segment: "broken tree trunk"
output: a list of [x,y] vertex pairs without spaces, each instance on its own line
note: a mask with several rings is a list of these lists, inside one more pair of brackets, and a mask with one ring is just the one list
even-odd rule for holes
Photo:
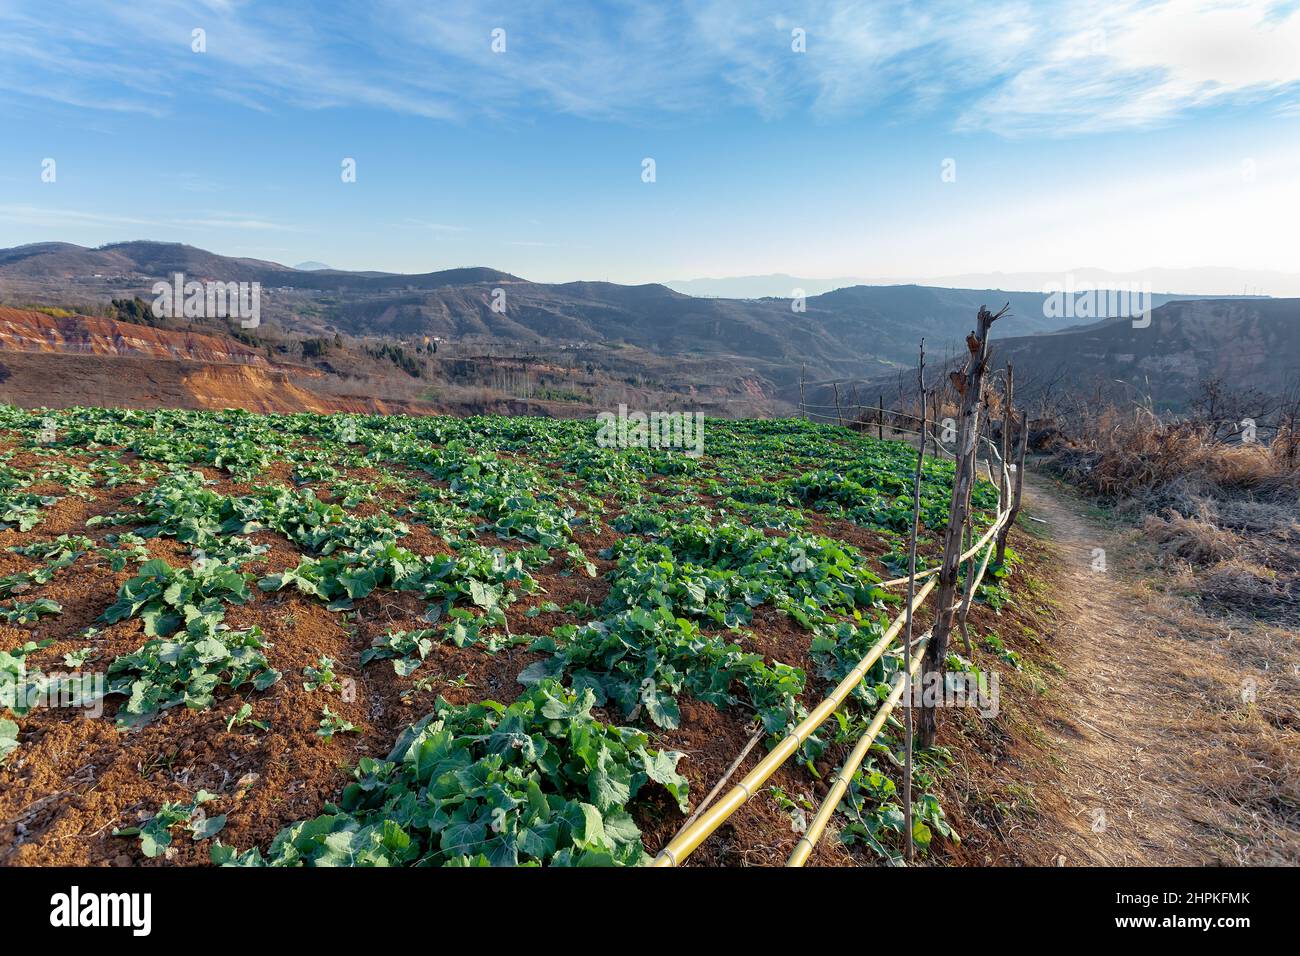
[[[927,683],[942,679],[943,665],[946,659],[948,639],[954,625],[957,608],[955,602],[963,539],[976,472],[974,466],[979,434],[989,347],[988,336],[991,325],[1008,311],[1009,303],[995,314],[982,307],[978,313],[976,330],[967,337],[969,357],[964,371],[951,373],[951,380],[960,398],[960,414],[956,453],[957,460],[948,526],[945,532],[943,557],[938,579],[935,622],[922,666],[922,674]],[[936,702],[931,698],[922,709],[920,725],[920,741],[923,748],[933,747],[937,730]]]

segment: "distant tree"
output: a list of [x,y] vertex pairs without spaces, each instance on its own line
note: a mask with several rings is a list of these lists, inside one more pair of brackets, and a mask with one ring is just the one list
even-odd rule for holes
[[154,327],[160,324],[158,317],[153,313],[151,305],[138,297],[131,299],[114,299],[110,301],[113,312],[113,317],[120,321]]
[[322,338],[304,339],[302,343],[303,358],[318,358],[326,354],[330,348],[330,344],[329,340]]

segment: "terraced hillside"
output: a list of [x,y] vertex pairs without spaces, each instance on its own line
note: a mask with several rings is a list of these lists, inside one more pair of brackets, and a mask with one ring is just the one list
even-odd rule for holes
[[[0,720],[0,863],[329,865],[640,864],[664,844],[760,727],[769,744],[801,717],[879,640],[900,599],[880,584],[900,570],[916,452],[908,446],[798,421],[706,421],[704,454],[599,447],[594,421],[74,409],[45,413],[0,406],[0,670],[6,695]],[[704,863],[767,862],[798,839],[792,826],[861,731],[900,659],[887,652],[859,686],[853,707],[837,714],[695,860]],[[825,864],[896,860],[901,843],[896,728],[891,722],[841,804],[837,841],[818,853]],[[917,761],[917,840],[924,853],[944,854],[957,844],[936,793],[949,756],[941,748]],[[923,555],[934,555],[951,494],[952,464],[926,461],[922,501]],[[990,522],[997,492],[981,482],[974,497],[981,524]],[[1000,573],[980,587],[988,609],[1008,596]]]

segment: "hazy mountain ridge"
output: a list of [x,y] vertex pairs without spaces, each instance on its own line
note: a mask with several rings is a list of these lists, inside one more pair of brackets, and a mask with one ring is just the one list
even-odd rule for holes
[[[990,349],[994,367],[1014,364],[1018,396],[1031,404],[1066,395],[1127,404],[1149,402],[1159,410],[1181,410],[1200,393],[1203,383],[1217,379],[1229,392],[1281,396],[1300,386],[1300,298],[1288,299],[1204,299],[1171,301],[1153,310],[1149,325],[1124,319],[1110,319],[1045,334],[1009,336],[997,340]],[[888,406],[912,399],[916,388],[915,364],[880,377],[839,383],[841,396],[854,390],[864,403],[874,403],[882,394]],[[959,356],[932,356],[926,376],[932,384],[963,358]],[[807,402],[818,406],[833,403],[834,389],[827,382],[806,387]],[[797,402],[797,391],[786,389],[783,397]]]
[[[1042,293],[901,285],[843,287],[795,302],[782,298],[736,299],[690,296],[662,284],[625,285],[598,281],[539,283],[488,267],[464,267],[411,275],[326,269],[301,270],[264,260],[225,257],[187,245],[136,241],[89,249],[67,243],[43,243],[0,250],[0,298],[11,304],[62,304],[135,294],[148,298],[152,282],[182,271],[188,278],[262,282],[262,319],[295,334],[314,336],[343,334],[420,342],[425,335],[466,350],[510,349],[545,357],[567,348],[592,349],[611,358],[622,348],[679,362],[681,381],[663,383],[666,387],[710,388],[724,381],[745,383],[745,390],[790,398],[802,376],[809,381],[876,381],[912,363],[922,337],[936,362],[959,350],[979,308],[1011,304],[1010,314],[994,328],[997,339],[1056,332],[1089,320],[1062,316],[1047,307]],[[686,379],[686,369],[712,368],[709,380]],[[1174,299],[1164,294],[1152,296],[1157,307]]]
[[1210,266],[1193,268],[1152,268],[1124,271],[1085,267],[1056,272],[1043,271],[1006,273],[996,272],[894,277],[845,276],[829,278],[803,277],[780,273],[759,275],[671,280],[664,284],[677,291],[696,296],[741,298],[790,297],[799,288],[807,295],[816,295],[842,288],[861,285],[876,286],[918,285],[927,287],[983,289],[1029,292],[1040,292],[1051,283],[1063,284],[1069,279],[1077,285],[1087,283],[1100,288],[1148,287],[1155,293],[1175,294],[1189,298],[1222,298],[1249,295],[1285,297],[1300,297],[1300,272]]

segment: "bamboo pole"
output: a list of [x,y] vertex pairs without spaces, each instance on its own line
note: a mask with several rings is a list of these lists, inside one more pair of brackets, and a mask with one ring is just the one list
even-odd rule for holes
[[[913,489],[913,510],[910,527],[908,578],[908,600],[905,615],[904,661],[911,661],[913,623],[912,602],[916,585],[916,566],[919,526],[920,492],[925,450],[925,444],[923,439],[919,444]],[[912,668],[907,667],[903,676],[905,711],[904,813],[906,838],[905,853],[909,863],[913,857],[912,800],[912,785],[914,737],[911,682]],[[924,338],[921,341],[918,372],[921,406],[922,432],[926,429],[927,407],[925,384]]]
[[[683,828],[660,852],[653,861],[654,866],[678,866],[736,810],[754,796],[758,790],[780,767],[844,702],[902,629],[905,618],[900,614],[876,643],[831,693],[780,742],[740,781],[691,825]],[[933,589],[935,582],[929,581],[918,593],[912,603],[913,610],[921,604]]]
[[[830,694],[716,804],[693,820],[689,820],[653,860],[652,866],[667,867],[681,865],[697,847],[737,810],[756,794],[758,790],[798,749],[825,720],[840,707],[867,672],[905,625],[907,614],[913,613],[928,597],[937,583],[930,579],[908,602],[905,611],[895,618],[881,638]],[[965,560],[987,544],[1008,519],[1008,512],[1002,509],[1000,501],[997,518],[970,550],[958,560]],[[938,567],[915,575],[881,583],[881,587],[907,583],[936,574]],[[926,439],[926,421],[921,419],[921,432],[916,432],[922,444]],[[900,413],[903,417],[915,420],[915,416]]]
[[691,825],[704,811],[729,780],[740,765],[765,734],[761,721],[758,727],[745,746],[723,775],[683,824],[679,831]]
[[[984,534],[968,551],[963,553],[960,560],[964,561],[976,553],[1004,526],[1009,512],[1001,512],[993,524],[986,530]],[[909,579],[907,576],[882,582],[878,586],[884,588],[907,583]],[[918,579],[936,574],[941,569],[937,567],[919,572],[915,577]]]
[[[871,723],[843,763],[830,788],[804,835],[796,845],[786,863],[790,867],[803,867],[842,799],[850,783],[891,713],[901,699],[905,699],[910,681],[921,664],[928,638],[926,634],[917,644],[918,651],[905,668],[891,683],[891,692],[880,707]],[[909,822],[905,824],[910,838],[910,813]],[[905,709],[910,712],[910,701]],[[912,841],[908,839],[909,851]]]
[[964,636],[966,646],[969,653],[970,643],[969,633],[967,627],[967,617],[975,596],[995,550],[996,543],[991,543],[985,551],[984,555],[977,574],[976,573],[970,593],[959,614],[959,623]]

